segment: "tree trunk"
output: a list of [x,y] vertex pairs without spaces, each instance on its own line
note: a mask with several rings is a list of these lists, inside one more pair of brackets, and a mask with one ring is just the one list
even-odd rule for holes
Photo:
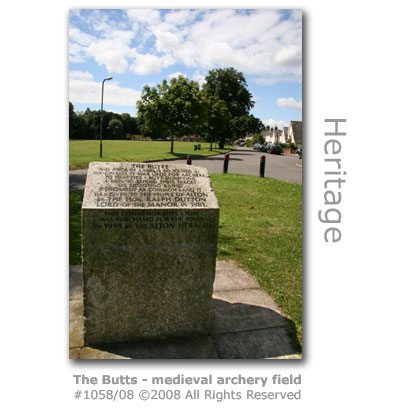
[[220,140],[219,147],[221,149],[223,149],[225,144],[225,140],[224,135],[223,138],[222,136]]
[[171,132],[171,153],[173,154],[174,141],[173,132],[172,130]]

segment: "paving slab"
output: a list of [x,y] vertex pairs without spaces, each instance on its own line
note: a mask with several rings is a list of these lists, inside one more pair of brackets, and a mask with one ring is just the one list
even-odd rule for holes
[[214,292],[230,290],[235,290],[255,288],[259,288],[259,284],[257,282],[250,274],[239,268],[232,267],[231,264],[229,268],[225,267],[226,263],[225,262],[221,264],[218,261],[217,266],[217,273],[214,284],[213,289]]
[[69,302],[69,348],[78,348],[84,346],[83,333],[84,318],[83,315],[83,304],[82,300],[73,300]]
[[242,289],[235,289],[229,290],[217,291],[213,293],[213,298],[225,301],[231,303],[240,303],[262,307],[270,309],[274,311],[279,312],[279,307],[272,297],[266,293],[263,289],[259,288],[246,288]]
[[80,355],[80,359],[84,360],[85,359],[105,359],[103,360],[110,359],[124,359],[128,360],[130,358],[119,355],[114,354],[110,352],[102,351],[104,350],[94,349],[89,347],[85,347],[81,349]]
[[83,300],[82,283],[82,265],[70,265],[70,269],[69,290],[69,300]]
[[69,351],[69,359],[79,359],[81,358],[80,353],[81,355],[81,348],[70,348]]
[[245,331],[214,335],[212,338],[214,345],[220,359],[262,359],[290,354],[294,352],[290,337],[285,327],[271,327],[273,328],[245,330]]
[[230,303],[217,299],[213,299],[212,320],[210,335],[215,335],[229,333],[234,333],[244,331],[249,331],[259,329],[279,327],[286,326],[288,320],[273,310],[264,308],[259,306],[240,303]]
[[214,348],[212,338],[208,337],[195,338],[171,339],[164,341],[146,341],[106,345],[98,346],[98,350],[108,352],[133,359],[217,359],[219,358]]

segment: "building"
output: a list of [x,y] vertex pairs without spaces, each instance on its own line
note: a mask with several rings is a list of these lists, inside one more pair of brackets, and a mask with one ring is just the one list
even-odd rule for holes
[[263,130],[259,133],[255,134],[250,134],[246,135],[245,140],[250,140],[256,135],[260,134],[264,137],[267,144],[272,143],[273,141],[273,130]]
[[290,121],[290,124],[288,130],[288,143],[292,143],[296,144],[298,148],[302,149],[302,121]]
[[285,143],[286,143],[285,134],[284,135],[284,130],[279,130],[277,126],[276,128],[275,126],[273,134],[273,138],[274,144]]
[[283,127],[283,139],[285,143],[288,143],[288,127]]
[[194,135],[191,135],[187,136],[183,136],[179,139],[180,141],[189,142],[205,142],[204,138],[203,138],[199,136]]

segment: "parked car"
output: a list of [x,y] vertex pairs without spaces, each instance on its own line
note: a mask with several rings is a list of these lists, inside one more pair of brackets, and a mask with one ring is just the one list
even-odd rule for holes
[[269,146],[270,145],[262,145],[260,149],[261,152],[268,152]]
[[254,143],[253,150],[256,151],[260,151],[261,148],[261,144],[256,143],[255,145]]
[[283,152],[282,147],[278,145],[272,145],[267,152],[271,154],[281,155]]

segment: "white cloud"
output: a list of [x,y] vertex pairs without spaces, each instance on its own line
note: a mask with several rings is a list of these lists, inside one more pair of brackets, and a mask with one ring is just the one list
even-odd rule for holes
[[289,125],[289,123],[282,120],[268,119],[269,120],[264,120],[262,121],[265,126],[269,125],[271,130],[277,126],[279,130],[280,129],[283,129],[283,127],[288,127]]
[[181,25],[189,23],[193,21],[200,11],[198,10],[181,10],[177,11],[173,11],[165,15],[165,21],[171,24],[176,25]]
[[156,38],[155,47],[156,45],[156,50],[160,52],[166,52],[170,49],[175,49],[179,46],[180,42],[180,37],[172,32],[166,31],[154,30],[154,33]]
[[302,63],[302,54],[301,45],[297,46],[292,46],[280,49],[277,53],[275,57],[275,62],[280,65],[288,67],[292,66],[297,67]]
[[[302,66],[301,43],[301,20],[291,19],[282,21],[280,12],[273,10],[262,10],[253,12],[249,14],[238,13],[233,10],[217,10],[204,13],[201,20],[183,29],[183,41],[173,47],[170,43],[167,52],[173,54],[178,61],[190,67],[195,67],[207,69],[217,67],[233,66],[246,74],[252,74],[264,78],[264,81],[276,82],[285,79],[301,81]],[[175,39],[180,33],[173,29],[172,35]],[[163,31],[160,36],[164,36]]]
[[87,61],[87,54],[86,49],[92,42],[96,40],[94,37],[86,33],[81,32],[78,28],[71,26],[69,28],[69,58],[70,62],[77,63],[81,63]]
[[92,42],[96,40],[96,38],[88,34],[83,32],[77,28],[73,26],[69,26],[69,36],[71,41],[83,46],[87,46],[91,44]]
[[279,82],[288,82],[290,83],[297,82],[301,81],[301,76],[293,73],[285,73],[285,72],[280,75],[276,74],[272,74],[269,76],[263,76],[254,78],[253,81],[258,84],[267,85],[271,85],[275,84]]
[[94,78],[92,77],[94,76],[90,73],[85,71],[79,71],[73,70],[75,71],[69,71],[69,78],[72,79],[81,79],[86,80]]
[[296,109],[302,109],[302,100],[298,102],[293,98],[291,97],[287,98],[280,98],[276,100],[277,105],[283,108]]
[[[164,68],[180,63],[200,71],[220,67],[232,66],[247,75],[253,75],[256,82],[270,84],[280,81],[301,81],[302,71],[302,13],[297,10],[289,12],[289,18],[283,19],[283,13],[277,10],[240,11],[231,9],[207,10],[174,10],[168,13],[147,9],[133,9],[124,11],[127,19],[121,22],[109,20],[108,16],[102,13],[93,13],[89,23],[93,30],[98,32],[98,39],[74,27],[70,27],[70,59],[74,62],[84,62],[86,58],[91,57],[99,64],[105,66],[108,72],[123,73],[129,70],[141,75],[158,73]],[[128,24],[128,30],[118,28],[124,27],[124,23]],[[134,38],[138,40],[136,44],[131,43]]]
[[162,66],[161,59],[153,54],[143,54],[135,53],[134,61],[130,68],[134,73],[139,75],[154,74],[161,72]]
[[186,78],[187,76],[186,74],[179,72],[175,72],[168,75],[168,76],[170,79],[180,77],[178,76],[182,76]]
[[198,82],[200,87],[202,87],[205,81],[205,79],[206,77],[199,72],[197,71],[193,74],[192,78],[193,80]]
[[[70,78],[69,81],[69,99],[75,106],[75,103],[92,104],[101,104],[101,92],[102,86],[101,82],[98,82],[86,79]],[[113,81],[105,84],[104,91],[104,104],[123,106],[135,106],[138,99],[139,99],[142,92],[128,88],[123,88]]]
[[156,24],[160,22],[160,13],[158,10],[150,9],[130,9],[125,11],[130,21],[133,22],[139,23],[140,22],[151,24]]
[[118,38],[105,39],[99,40],[92,43],[87,47],[87,53],[94,58],[99,65],[104,65],[109,73],[123,73],[127,70],[129,66],[127,58],[132,54],[132,50],[128,46],[129,39],[125,40],[117,37]]
[[78,44],[69,42],[69,61],[73,63],[82,63],[87,61],[86,48]]

